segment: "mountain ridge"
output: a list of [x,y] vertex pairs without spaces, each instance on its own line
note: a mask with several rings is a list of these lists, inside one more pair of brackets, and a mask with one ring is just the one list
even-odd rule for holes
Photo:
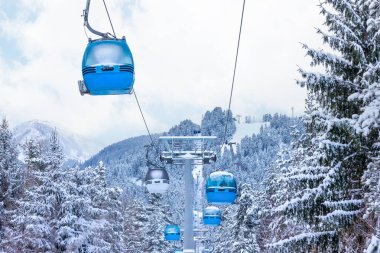
[[52,133],[55,129],[57,131],[59,140],[63,150],[67,162],[68,161],[72,161],[83,162],[95,154],[101,149],[100,145],[83,137],[58,127],[57,127],[52,123],[47,121],[37,120],[32,120],[30,121],[24,122],[18,125],[13,128],[13,135],[14,139],[18,145],[19,155],[19,159],[23,161],[23,156],[22,147],[28,140],[33,139],[43,143],[47,143]]

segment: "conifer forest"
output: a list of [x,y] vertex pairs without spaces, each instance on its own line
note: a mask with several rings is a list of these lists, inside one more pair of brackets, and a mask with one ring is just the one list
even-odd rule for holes
[[[280,112],[268,113],[252,118],[239,115],[234,109],[216,106],[198,114],[203,117],[200,122],[191,121],[184,112],[182,121],[163,132],[150,132],[146,123],[148,134],[131,137],[107,146],[83,160],[73,158],[67,135],[54,127],[45,129],[41,137],[32,136],[21,138],[10,115],[2,115],[0,126],[0,253],[74,252],[79,253],[107,253],[116,252],[139,253],[191,252],[238,253],[380,253],[380,0],[326,0],[320,2],[318,8],[325,24],[314,29],[324,46],[316,49],[304,41],[300,45],[309,63],[309,67],[299,67],[294,84],[307,93],[302,115],[288,115]],[[196,251],[182,251],[184,238],[172,242],[164,236],[165,224],[178,224],[183,235],[186,220],[185,173],[182,165],[162,158],[162,150],[154,148],[164,136],[216,136],[210,147],[213,156],[201,165],[195,165],[193,203],[194,228],[203,236],[195,235]],[[221,212],[219,227],[202,225],[202,209],[208,206],[205,187],[208,176],[219,169],[232,173],[237,183],[236,199],[232,204],[218,206]],[[149,193],[146,186],[146,173],[155,165],[166,169],[170,180],[169,189],[164,193]],[[94,92],[89,85],[90,81],[85,77],[79,86],[81,95]],[[108,40],[125,41],[105,34],[100,41]],[[243,127],[251,127],[247,133],[239,134]],[[96,70],[85,67],[83,75]],[[34,131],[43,130],[35,126]]]

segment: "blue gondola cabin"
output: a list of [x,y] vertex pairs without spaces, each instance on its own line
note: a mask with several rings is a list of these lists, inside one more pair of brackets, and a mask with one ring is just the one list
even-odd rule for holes
[[180,229],[178,225],[166,225],[165,228],[164,232],[165,240],[168,241],[179,241],[180,239]]
[[214,206],[210,206],[206,208],[205,208],[203,212],[203,224],[211,226],[219,226],[221,223],[221,212],[219,208]]
[[132,54],[126,42],[125,37],[121,39],[106,39],[90,40],[84,53],[82,63],[82,69],[83,81],[79,81],[79,88],[81,95],[85,94],[96,95],[108,95],[131,94],[133,90],[134,78],[134,63]]
[[223,171],[218,171],[210,174],[207,180],[206,185],[206,193],[207,201],[216,205],[231,204],[235,202],[237,194],[237,185],[235,177],[231,173]]

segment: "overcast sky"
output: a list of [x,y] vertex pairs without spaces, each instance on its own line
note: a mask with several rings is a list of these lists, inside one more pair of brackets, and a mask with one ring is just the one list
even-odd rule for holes
[[[80,96],[76,82],[81,78],[81,60],[87,41],[81,16],[86,0],[0,0],[0,116],[6,116],[13,126],[25,121],[38,119],[52,122],[58,126],[102,143],[107,144],[129,137],[146,133],[139,111],[133,96]],[[156,132],[166,131],[172,126],[187,118],[199,123],[204,112],[218,106],[227,109],[234,62],[242,4],[242,0],[107,0],[117,36],[125,35],[135,60],[135,89],[151,131]],[[277,112],[291,115],[291,107],[295,107],[295,114],[302,115],[304,108],[305,90],[296,85],[295,79],[299,78],[296,66],[309,67],[309,60],[299,42],[304,42],[315,48],[321,47],[321,41],[315,31],[315,27],[321,27],[323,20],[319,13],[318,0],[246,0],[246,7],[232,108],[233,113],[259,117],[263,114]],[[90,23],[99,30],[111,31],[101,0],[92,0]]]

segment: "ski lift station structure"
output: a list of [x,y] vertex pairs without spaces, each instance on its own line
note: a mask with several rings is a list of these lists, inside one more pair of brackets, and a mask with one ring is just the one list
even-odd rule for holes
[[184,164],[185,197],[185,206],[183,252],[195,252],[193,205],[193,196],[194,192],[193,177],[192,173],[193,165],[210,161],[215,160],[215,155],[214,151],[211,151],[211,144],[216,140],[216,136],[161,136],[158,140],[163,151],[161,153],[161,160],[169,164]]

